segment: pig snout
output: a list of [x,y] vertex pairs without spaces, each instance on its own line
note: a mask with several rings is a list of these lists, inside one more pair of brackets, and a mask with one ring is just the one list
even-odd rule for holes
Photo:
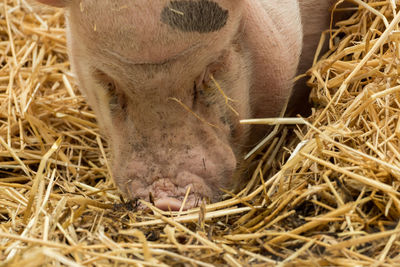
[[[188,197],[183,208],[186,209],[194,207],[205,198],[209,200],[216,200],[221,189],[231,187],[232,180],[231,178],[236,168],[236,157],[230,146],[217,137],[217,132],[209,126],[203,125],[194,119],[186,121],[178,121],[179,126],[164,125],[164,132],[158,132],[156,128],[150,133],[127,133],[125,129],[120,128],[124,135],[134,140],[127,143],[128,139],[118,134],[120,142],[118,147],[113,148],[113,178],[128,197],[148,200],[153,199],[157,207],[164,210],[179,210],[186,194],[189,193]],[[114,135],[114,144],[118,142]]]
[[218,189],[227,188],[230,179],[236,167],[236,160],[232,151],[215,148],[214,154],[210,157],[208,152],[201,148],[197,147],[174,155],[164,156],[161,163],[153,158],[146,161],[141,156],[139,160],[134,158],[125,166],[120,168],[114,172],[116,180],[125,185],[125,194],[148,200],[151,195],[157,207],[164,210],[179,210],[186,194],[188,193],[188,197],[185,202],[183,209],[191,208],[196,206],[205,198],[210,198],[207,200],[216,200]]

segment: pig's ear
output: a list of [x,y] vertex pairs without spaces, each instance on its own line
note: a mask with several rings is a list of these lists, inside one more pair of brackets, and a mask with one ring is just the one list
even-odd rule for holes
[[69,0],[35,0],[41,3],[57,7],[64,7],[68,4]]

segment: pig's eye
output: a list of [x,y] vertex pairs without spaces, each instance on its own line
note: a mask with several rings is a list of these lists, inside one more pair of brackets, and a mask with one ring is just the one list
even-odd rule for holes
[[108,103],[110,108],[111,113],[115,115],[117,113],[120,111],[124,111],[126,108],[126,99],[121,91],[117,89],[117,87],[114,81],[107,75],[103,72],[99,70],[96,70],[94,74],[96,79],[106,91],[108,99]]
[[105,86],[106,90],[107,90],[107,94],[109,98],[109,104],[111,108],[114,106],[118,105],[118,98],[115,85],[113,82],[109,81]]
[[195,81],[193,88],[193,105],[192,103],[193,107],[194,107],[197,101],[198,97],[198,91],[197,86]]

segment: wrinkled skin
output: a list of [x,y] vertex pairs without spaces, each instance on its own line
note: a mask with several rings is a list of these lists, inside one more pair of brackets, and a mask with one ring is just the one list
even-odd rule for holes
[[[179,1],[163,0],[39,0],[43,3],[67,9],[69,50],[72,66],[80,87],[96,114],[100,125],[110,142],[112,154],[112,173],[115,183],[129,199],[140,198],[148,200],[151,193],[158,208],[177,210],[190,186],[190,193],[185,208],[196,207],[199,199],[206,197],[213,201],[218,199],[222,189],[231,189],[235,182],[235,174],[247,145],[266,133],[264,128],[250,129],[239,124],[240,119],[256,117],[273,117],[278,115],[290,95],[301,53],[303,35],[298,0],[183,0]],[[317,5],[319,9],[327,9],[330,3],[319,0],[300,0],[308,13]],[[313,30],[312,34],[317,34],[327,25],[328,11]],[[232,100],[227,103],[224,94]],[[224,93],[219,90],[212,76]]]

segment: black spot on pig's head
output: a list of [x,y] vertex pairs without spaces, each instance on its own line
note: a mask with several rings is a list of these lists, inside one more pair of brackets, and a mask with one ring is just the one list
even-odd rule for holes
[[229,16],[229,12],[220,7],[217,3],[207,0],[194,1],[186,0],[181,1],[171,1],[163,10],[161,14],[161,21],[166,24],[176,29],[186,32],[193,32],[206,33],[218,31],[226,25]]

